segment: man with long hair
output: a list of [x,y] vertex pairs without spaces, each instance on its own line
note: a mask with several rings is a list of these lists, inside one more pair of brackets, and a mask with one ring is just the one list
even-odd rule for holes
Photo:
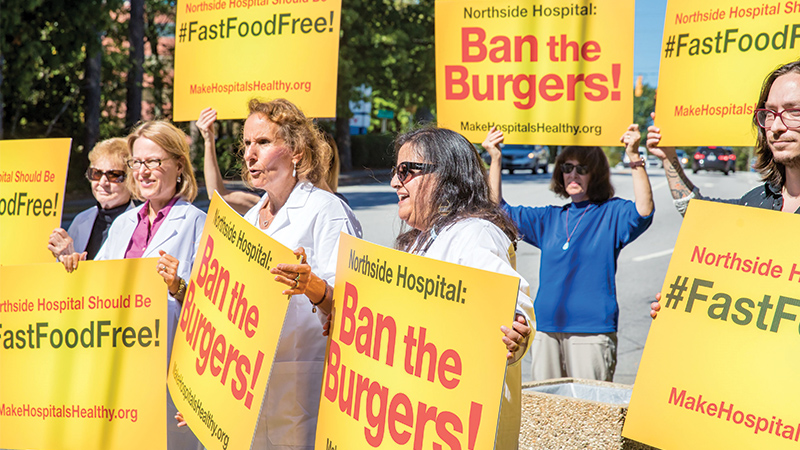
[[[719,200],[724,202],[794,213],[800,213],[800,60],[781,66],[768,75],[763,84],[757,106],[753,118],[753,123],[759,132],[756,145],[757,157],[755,168],[759,171],[764,184],[755,188],[739,199]],[[677,209],[683,214],[690,199],[703,197],[684,172],[672,147],[658,147],[662,134],[659,128],[652,126],[648,128],[647,145],[650,152],[662,159],[669,186]]]

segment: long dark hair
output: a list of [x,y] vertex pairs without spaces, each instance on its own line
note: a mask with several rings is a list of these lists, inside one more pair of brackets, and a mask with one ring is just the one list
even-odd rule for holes
[[430,236],[432,229],[440,230],[465,218],[480,218],[494,223],[515,243],[518,238],[517,228],[500,207],[491,201],[487,173],[475,148],[465,137],[451,130],[433,127],[424,127],[399,135],[394,142],[395,161],[402,145],[408,144],[426,162],[436,166],[430,177],[426,177],[426,185],[422,188],[429,190],[429,204],[423,206],[424,210],[415,212],[426,219],[426,230],[411,229],[401,232],[396,239],[395,247],[400,250],[411,252],[415,243],[422,245]]
[[[767,130],[759,127],[754,113],[753,118],[753,124],[757,132],[757,139],[756,148],[757,160],[754,166],[757,171],[761,174],[762,180],[768,182],[774,186],[779,187],[783,186],[785,179],[785,166],[775,161],[767,140]],[[769,74],[764,81],[756,108],[764,108],[771,89],[773,84],[778,77],[790,73],[796,73],[800,74],[800,60],[798,60],[779,67]]]
[[549,189],[564,199],[569,197],[564,184],[563,173],[561,169],[562,164],[571,159],[577,160],[579,164],[586,165],[589,169],[589,184],[587,188],[587,195],[592,203],[602,203],[614,196],[614,188],[610,181],[610,169],[607,157],[600,147],[591,147],[569,146],[564,149],[556,159]]

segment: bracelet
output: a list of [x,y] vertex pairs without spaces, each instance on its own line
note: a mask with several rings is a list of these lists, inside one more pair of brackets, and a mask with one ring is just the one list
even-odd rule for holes
[[174,294],[170,292],[170,293],[178,302],[182,303],[183,300],[185,296],[187,285],[186,281],[184,280],[185,279],[179,278],[179,289]]
[[317,302],[315,304],[309,297],[309,300],[312,304],[312,313],[316,313],[317,311],[317,306],[318,306],[327,298],[329,286],[326,280],[322,280],[325,284],[325,286],[322,298]]
[[630,168],[632,169],[638,167],[645,167],[645,163],[644,160],[639,160],[637,161],[631,161],[629,165]]

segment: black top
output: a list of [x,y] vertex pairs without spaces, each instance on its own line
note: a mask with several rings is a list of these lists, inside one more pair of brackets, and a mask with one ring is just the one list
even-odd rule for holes
[[[722,202],[773,210],[781,211],[783,204],[782,189],[766,181],[764,184],[753,189],[739,199],[723,200],[718,200]],[[793,213],[800,214],[800,208]]]
[[86,247],[87,257],[88,260],[93,260],[107,237],[108,231],[114,219],[123,213],[128,209],[130,202],[108,209],[103,209],[98,202],[97,206],[98,212]]

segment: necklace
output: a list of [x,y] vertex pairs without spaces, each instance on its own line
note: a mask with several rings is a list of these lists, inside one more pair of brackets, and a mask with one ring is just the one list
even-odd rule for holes
[[270,220],[265,217],[267,212],[268,212],[266,208],[262,208],[259,212],[259,220],[262,228],[265,229],[269,226]]
[[569,247],[571,237],[574,233],[583,217],[586,213],[590,209],[591,205],[587,205],[587,206],[581,215],[578,221],[570,233],[568,228],[569,212],[569,207],[567,210],[567,214],[565,226],[565,230],[567,235],[567,241],[562,245],[562,250],[566,251]]

